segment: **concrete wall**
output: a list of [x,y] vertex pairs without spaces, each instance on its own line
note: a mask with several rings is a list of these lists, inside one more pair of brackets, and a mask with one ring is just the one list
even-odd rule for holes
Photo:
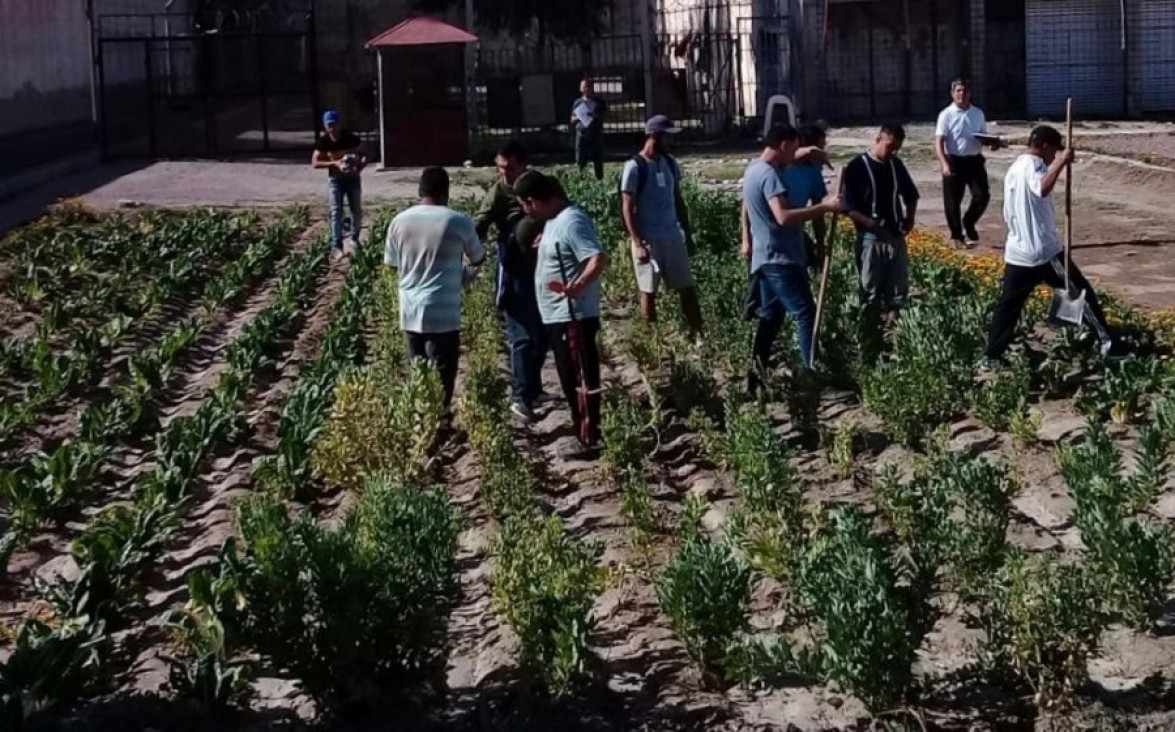
[[88,26],[82,0],[0,0],[0,136],[49,127],[82,123],[91,119],[91,64]]

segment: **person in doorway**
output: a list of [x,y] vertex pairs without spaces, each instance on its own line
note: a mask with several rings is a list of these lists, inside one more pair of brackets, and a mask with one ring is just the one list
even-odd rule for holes
[[395,215],[387,230],[384,263],[399,272],[399,299],[401,327],[405,334],[410,357],[425,359],[438,369],[444,392],[444,404],[447,413],[451,405],[458,366],[463,289],[467,266],[475,268],[481,265],[486,255],[471,218],[448,207],[450,183],[447,172],[441,167],[429,167],[422,172],[419,187],[419,203]]
[[919,192],[905,165],[898,156],[905,138],[904,127],[895,123],[882,124],[872,146],[845,166],[843,182],[844,211],[853,221],[857,233],[855,247],[863,304],[861,340],[865,360],[870,363],[879,355],[884,344],[881,338],[886,326],[892,326],[909,293],[908,261],[905,237],[914,228]]
[[[1057,233],[1055,211],[1050,197],[1063,172],[1074,160],[1074,151],[1066,146],[1060,132],[1051,126],[1041,125],[1030,133],[1027,152],[1018,156],[1005,175],[1003,213],[1008,232],[1005,250],[1005,267],[1001,296],[994,310],[981,369],[986,370],[994,363],[1002,359],[1011,342],[1024,305],[1037,286],[1044,283],[1055,289],[1065,288],[1065,268],[1064,249]],[[1083,320],[1093,328],[1099,338],[1101,355],[1108,355],[1112,346],[1109,327],[1094,289],[1074,263],[1069,261],[1070,295],[1085,294]]]
[[[942,172],[944,209],[953,245],[957,247],[974,247],[979,239],[977,224],[990,202],[989,182],[982,150],[983,143],[975,136],[988,133],[984,111],[972,104],[970,83],[965,79],[959,78],[953,81],[951,87],[952,103],[941,111],[937,118],[935,150]],[[971,198],[966,212],[962,213],[963,197],[969,189]],[[995,137],[989,144],[996,150],[1001,145]]]
[[350,227],[350,238],[352,247],[358,244],[361,227],[361,173],[368,161],[363,149],[363,144],[357,133],[341,127],[341,116],[337,111],[329,110],[323,116],[324,133],[318,137],[312,157],[312,166],[317,169],[327,169],[329,178],[330,208],[330,232],[332,239],[331,259],[337,260],[344,255],[344,203],[349,207],[351,216]]
[[522,207],[514,193],[514,185],[527,171],[527,151],[518,140],[509,140],[499,148],[495,161],[498,171],[498,179],[488,191],[474,219],[478,237],[484,241],[491,227],[495,229],[497,240],[498,265],[497,278],[497,307],[503,313],[509,347],[511,372],[512,411],[518,419],[529,424],[535,420],[534,408],[542,395],[542,369],[547,350],[545,330],[539,313],[534,283],[537,254],[533,247],[521,243],[515,230],[524,217]]
[[597,449],[600,436],[601,399],[600,363],[597,339],[600,326],[600,277],[607,265],[607,257],[600,244],[593,223],[586,213],[570,203],[558,182],[552,177],[533,170],[519,179],[514,189],[526,215],[544,223],[542,234],[538,237],[535,285],[540,312],[554,355],[559,378],[577,431],[576,439],[560,451],[569,457],[585,455]]
[[593,163],[596,180],[603,180],[603,129],[607,112],[607,103],[595,93],[594,84],[590,78],[584,78],[580,85],[581,96],[573,103],[571,114],[571,123],[575,133],[575,160],[581,172],[585,170],[588,163]]
[[786,311],[796,321],[802,369],[805,375],[812,369],[813,333],[816,306],[810,287],[803,236],[804,223],[839,210],[840,202],[835,196],[815,206],[793,205],[782,172],[793,162],[799,139],[797,131],[788,124],[772,126],[763,139],[764,148],[760,156],[749,164],[743,176],[743,239],[740,256],[751,262],[751,272],[760,274],[760,316],[752,348],[753,361],[748,376],[748,390],[757,396],[770,369],[770,356]]
[[669,152],[671,136],[680,131],[666,115],[657,115],[648,120],[645,128],[646,138],[642,149],[627,162],[621,176],[622,218],[630,239],[641,311],[647,323],[656,322],[656,296],[662,282],[679,293],[683,312],[695,342],[701,340],[703,323],[690,261],[694,246],[688,213],[680,188],[681,172],[677,162]]

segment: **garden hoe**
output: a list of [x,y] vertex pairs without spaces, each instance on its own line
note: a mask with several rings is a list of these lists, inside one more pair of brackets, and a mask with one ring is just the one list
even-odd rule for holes
[[[833,213],[830,227],[826,229],[822,247],[825,255],[822,269],[820,285],[816,306],[816,312],[812,338],[810,361],[814,364],[818,350],[818,336],[823,312],[827,286],[830,276],[831,267],[836,238],[837,223],[840,217],[839,213]],[[834,194],[840,195],[844,174],[844,168],[842,168],[837,176]]]
[[[1066,181],[1064,205],[1065,211],[1064,272],[1064,289],[1054,289],[1054,295],[1049,314],[1050,319],[1060,324],[1078,326],[1082,325],[1085,309],[1085,293],[1083,289],[1074,297],[1070,284],[1070,256],[1073,232],[1072,209],[1072,195],[1073,183],[1072,162],[1066,167]],[[1072,100],[1070,97],[1067,101],[1067,122],[1066,143],[1072,150],[1073,140]]]

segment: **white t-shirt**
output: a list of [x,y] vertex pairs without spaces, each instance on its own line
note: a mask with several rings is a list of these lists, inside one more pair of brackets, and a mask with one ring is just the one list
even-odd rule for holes
[[401,328],[406,332],[421,333],[445,333],[461,330],[464,259],[476,266],[484,260],[485,252],[470,218],[445,206],[425,205],[421,204],[410,207],[395,216],[387,230],[384,263],[399,270],[399,293]]
[[1023,154],[1018,157],[1005,174],[1003,213],[1008,232],[1005,251],[1005,261],[1009,264],[1026,267],[1034,267],[1046,263],[1062,252],[1063,248],[1058,235],[1055,212],[1052,200],[1041,195],[1042,180],[1049,168],[1041,157],[1031,154]]
[[970,105],[965,111],[953,103],[939,113],[936,128],[936,136],[944,137],[945,150],[948,155],[965,156],[979,155],[982,151],[982,144],[973,136],[977,133],[986,133],[986,122],[984,113],[975,105]]

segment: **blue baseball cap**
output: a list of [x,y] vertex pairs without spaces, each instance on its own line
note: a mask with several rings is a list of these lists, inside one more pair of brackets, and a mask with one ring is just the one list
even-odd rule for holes
[[646,135],[661,134],[676,134],[681,131],[668,116],[663,115],[656,115],[647,120],[645,129]]
[[323,121],[324,125],[338,124],[341,118],[339,112],[335,110],[327,110],[323,116]]

